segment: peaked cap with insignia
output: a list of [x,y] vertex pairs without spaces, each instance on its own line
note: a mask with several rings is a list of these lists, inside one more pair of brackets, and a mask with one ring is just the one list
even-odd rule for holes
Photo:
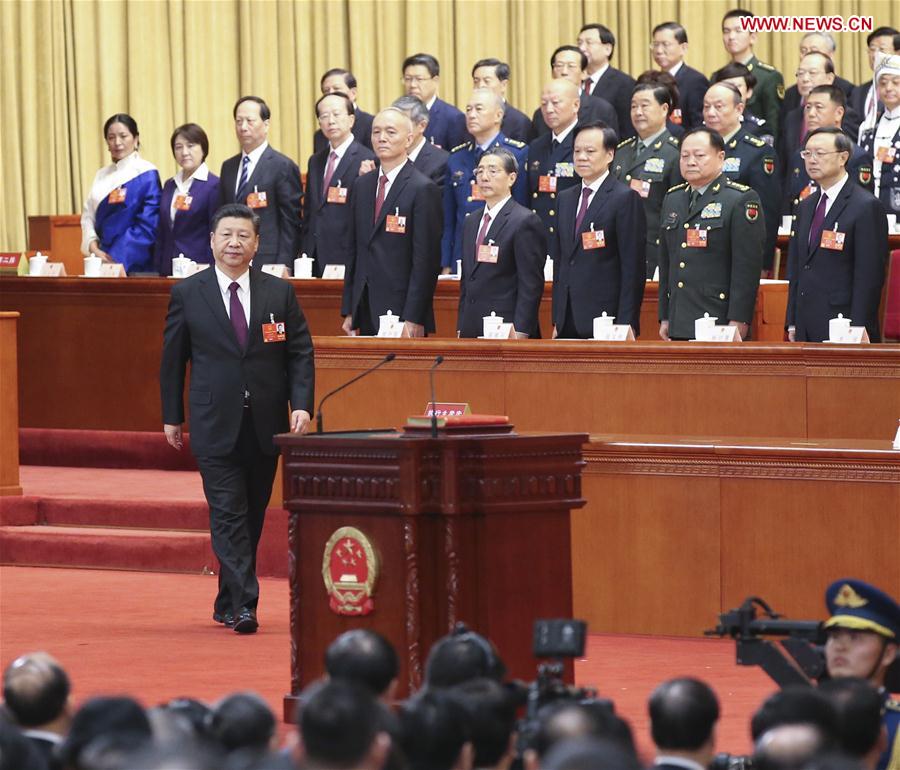
[[900,642],[900,605],[890,596],[864,581],[853,579],[841,579],[828,586],[825,597],[827,607],[831,616],[824,624],[825,628],[839,627],[874,632],[890,640]]

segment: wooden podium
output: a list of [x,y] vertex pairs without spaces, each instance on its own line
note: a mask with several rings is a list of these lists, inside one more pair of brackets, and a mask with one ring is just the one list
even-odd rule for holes
[[400,697],[420,687],[428,649],[460,621],[492,639],[513,677],[532,680],[537,664],[531,653],[533,620],[540,618],[566,618],[572,616],[572,583],[569,511],[585,504],[581,496],[582,448],[588,437],[583,434],[456,434],[402,433],[388,430],[276,436],[284,458],[284,506],[289,512],[289,561],[291,636],[291,689],[284,701],[285,720],[291,719],[300,690],[323,674],[325,649],[337,635],[351,628],[371,628],[392,641],[400,658]]

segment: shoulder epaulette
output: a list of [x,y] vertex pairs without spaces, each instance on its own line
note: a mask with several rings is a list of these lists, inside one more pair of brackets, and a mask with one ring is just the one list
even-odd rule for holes
[[764,62],[758,60],[756,65],[768,71],[772,71],[773,72],[777,71],[775,67],[771,65]]
[[504,141],[508,144],[520,149],[526,146],[525,142],[507,137],[504,137]]
[[749,186],[740,183],[730,179],[726,177],[725,181],[727,186],[740,191],[745,192],[751,189]]
[[636,137],[630,137],[622,141],[617,145],[617,149],[636,141]]
[[686,188],[688,185],[687,181],[682,183],[671,187],[666,191],[668,192],[672,192],[677,190]]
[[668,142],[676,147],[680,147],[680,143],[677,137],[670,135],[667,139]]
[[758,137],[750,134],[744,134],[743,139],[746,142],[756,147],[761,147],[766,146],[766,142]]
[[469,142],[465,142],[451,149],[451,153],[453,153],[465,148],[468,147]]

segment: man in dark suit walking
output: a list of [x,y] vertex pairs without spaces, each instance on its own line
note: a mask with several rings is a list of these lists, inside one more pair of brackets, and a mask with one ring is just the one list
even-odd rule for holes
[[243,152],[224,161],[220,176],[220,204],[241,203],[252,208],[260,220],[259,243],[256,264],[278,263],[291,266],[299,251],[300,241],[300,218],[302,191],[299,168],[291,159],[268,146],[267,137],[271,113],[268,105],[260,97],[246,96],[238,100],[233,111],[236,133]]
[[578,125],[574,131],[574,169],[581,178],[581,184],[567,189],[559,195],[556,236],[558,241],[556,267],[553,288],[553,337],[590,338],[593,333],[593,319],[605,313],[615,317],[617,323],[630,325],[637,336],[646,274],[646,217],[641,197],[638,192],[618,180],[609,170],[618,144],[615,132],[601,124]]
[[786,324],[790,340],[820,342],[829,337],[829,321],[840,313],[858,326],[866,326],[871,342],[880,342],[878,312],[888,250],[886,214],[878,200],[849,179],[846,169],[852,150],[852,141],[838,128],[821,128],[810,132],[804,146],[804,158],[808,175],[818,186],[819,192],[806,198],[798,207],[795,228],[790,240],[788,264],[789,292]]
[[258,217],[247,206],[232,204],[221,207],[212,221],[211,244],[216,265],[173,286],[164,334],[160,379],[164,433],[169,444],[180,450],[183,446],[184,405],[183,398],[186,364],[191,363],[189,398],[191,449],[197,460],[210,512],[212,545],[220,564],[219,589],[212,618],[239,633],[254,633],[258,626],[256,611],[260,589],[256,575],[256,554],[276,469],[278,451],[272,440],[276,433],[306,432],[313,408],[314,368],[312,341],[293,289],[289,283],[249,266],[260,244]]
[[715,755],[715,726],[720,714],[719,703],[714,691],[702,681],[691,678],[680,678],[665,681],[655,689],[649,700],[648,707],[651,723],[651,733],[656,749],[656,755],[650,770],[704,770],[710,766]]
[[425,132],[426,140],[449,152],[454,147],[466,141],[467,135],[465,124],[465,117],[461,111],[438,97],[438,91],[440,76],[440,64],[434,56],[424,53],[417,53],[407,58],[402,64],[403,80],[406,95],[415,96],[423,101],[429,112],[429,122]]
[[407,154],[412,142],[412,124],[405,113],[395,108],[389,108],[376,115],[373,125],[373,147],[380,165],[378,171],[358,177],[352,193],[351,258],[346,271],[342,304],[343,328],[348,335],[374,335],[378,331],[379,317],[390,310],[404,322],[404,334],[413,337],[423,336],[435,328],[432,303],[440,266],[440,250],[442,227],[442,206],[440,189],[410,163]]
[[546,249],[544,228],[538,216],[512,199],[512,191],[519,172],[518,162],[512,152],[496,145],[483,153],[475,170],[476,183],[485,202],[482,208],[467,215],[463,224],[462,243],[462,268],[457,328],[460,337],[477,337],[483,334],[483,317],[495,313],[513,326],[517,338],[538,337],[538,310],[544,287],[543,267]]
[[578,48],[587,56],[588,62],[582,86],[585,94],[589,96],[601,97],[611,104],[616,112],[619,136],[624,139],[636,134],[630,119],[631,95],[636,82],[630,75],[612,66],[610,62],[615,46],[615,37],[611,30],[602,24],[586,24],[580,30],[577,41]]
[[[418,170],[442,188],[446,182],[449,153],[426,139],[425,135],[429,121],[429,113],[423,102],[415,96],[404,96],[395,100],[391,106],[396,108],[407,114],[413,125],[413,136],[412,145],[408,153],[409,158]],[[366,167],[363,167],[361,174],[366,172]]]
[[316,261],[316,274],[321,276],[326,265],[346,265],[349,260],[348,232],[350,219],[350,193],[353,183],[360,174],[360,165],[375,158],[374,153],[358,141],[352,131],[355,121],[354,105],[347,94],[335,92],[321,97],[316,104],[317,119],[327,141],[327,147],[309,158],[304,200],[303,235],[303,251]]

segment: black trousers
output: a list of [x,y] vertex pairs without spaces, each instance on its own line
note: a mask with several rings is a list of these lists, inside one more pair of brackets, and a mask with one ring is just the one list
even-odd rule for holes
[[584,337],[578,331],[576,327],[574,316],[572,312],[572,304],[571,295],[567,298],[565,318],[561,328],[557,326],[557,337],[568,339],[579,339]]
[[244,608],[256,609],[260,587],[256,575],[256,554],[264,523],[265,510],[270,498],[277,464],[277,456],[264,453],[260,447],[253,425],[250,408],[244,408],[238,443],[227,456],[196,457],[209,507],[212,546],[220,564],[218,593],[214,605],[214,611],[220,614],[239,611]]

